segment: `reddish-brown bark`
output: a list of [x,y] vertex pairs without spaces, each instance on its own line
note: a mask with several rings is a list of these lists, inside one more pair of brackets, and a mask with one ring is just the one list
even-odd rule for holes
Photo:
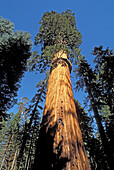
[[46,100],[45,105],[43,117],[39,139],[39,159],[38,166],[43,169],[43,168],[52,169],[56,169],[73,170],[71,169],[89,170],[91,169],[89,165],[88,159],[85,151],[81,133],[78,122],[77,117],[72,88],[71,84],[70,73],[72,67],[69,60],[67,58],[66,52],[60,51],[55,56],[53,60],[48,83],[48,87],[46,96]]

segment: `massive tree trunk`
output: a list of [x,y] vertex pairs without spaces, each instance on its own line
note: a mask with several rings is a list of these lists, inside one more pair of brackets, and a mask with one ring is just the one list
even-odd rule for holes
[[37,163],[37,159],[36,158],[35,165],[35,169],[52,169],[63,170],[61,169],[68,170],[76,169],[81,170],[89,170],[91,169],[89,165],[88,159],[85,151],[81,133],[78,122],[77,117],[72,88],[71,84],[70,73],[72,66],[70,62],[67,58],[67,56],[65,52],[61,51],[54,55],[55,56],[52,62],[52,67],[51,67],[49,79],[45,105],[41,127],[38,147],[39,151],[35,154],[39,161]]

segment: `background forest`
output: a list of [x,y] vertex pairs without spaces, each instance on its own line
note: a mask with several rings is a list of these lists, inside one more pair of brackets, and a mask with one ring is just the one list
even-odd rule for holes
[[[85,53],[82,55],[80,44],[82,43],[83,37],[77,28],[77,19],[75,28],[75,15],[70,9],[59,13],[49,10],[52,12],[45,12],[39,18],[40,24],[39,31],[36,32],[34,37],[28,32],[15,30],[14,25],[10,20],[0,17],[0,154],[0,169],[33,169],[38,141],[40,126],[42,119],[48,81],[50,64],[54,53],[60,49],[67,51],[68,56],[73,66],[73,70],[71,74],[74,97],[78,118],[87,155],[92,169],[98,170],[113,169],[112,160],[114,151],[113,146],[114,133],[113,96],[113,78],[114,53],[111,47],[105,44],[105,48],[102,44],[95,44],[93,48],[89,52],[91,57],[89,61]],[[37,79],[34,85],[37,90],[30,96],[23,96],[19,97],[18,91],[21,86],[21,81],[28,72],[32,78],[36,74]],[[74,28],[70,28],[65,33],[65,28],[67,24],[67,20],[64,20],[65,27],[62,27],[64,16],[68,19]],[[58,19],[53,21],[53,25],[50,19],[59,17],[59,26],[60,24],[59,33],[57,27]],[[72,29],[72,36],[68,36],[70,29]],[[74,30],[75,29],[78,33],[78,37],[75,36]],[[54,29],[55,33],[54,36],[50,38]],[[82,99],[78,100],[79,95],[83,95]],[[49,31],[44,31],[46,27],[48,27]],[[63,41],[63,35],[65,40],[65,47]],[[52,46],[56,42],[56,48]],[[33,87],[27,92],[31,94],[31,90]]]

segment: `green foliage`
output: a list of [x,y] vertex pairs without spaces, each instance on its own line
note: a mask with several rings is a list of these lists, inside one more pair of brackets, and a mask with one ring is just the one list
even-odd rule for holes
[[38,82],[37,87],[38,88],[37,92],[31,101],[31,104],[26,109],[26,113],[28,118],[24,125],[24,127],[22,133],[21,141],[18,155],[17,160],[17,166],[19,169],[22,168],[32,168],[33,164],[34,164],[35,154],[38,142],[39,133],[41,120],[42,119],[41,110],[43,109],[41,105],[41,104],[45,98],[48,76],[46,76],[46,77],[42,82],[40,81]]
[[[77,68],[75,70],[78,80],[76,83],[76,90],[84,89],[88,93],[87,98],[91,100],[90,109],[96,108],[98,112],[108,143],[107,148],[108,148],[111,156],[113,153],[113,131],[114,127],[113,104],[113,75],[114,55],[113,51],[108,48],[104,51],[102,46],[98,47],[95,47],[92,53],[94,56],[95,67],[94,71],[85,59],[86,58],[81,56],[79,47],[81,43],[81,35],[76,26],[75,15],[72,11],[66,9],[66,12],[58,13],[54,11],[44,13],[43,17],[41,18],[39,32],[35,38],[35,45],[41,45],[41,55],[36,51],[30,54],[31,45],[30,34],[26,32],[18,31],[14,31],[14,24],[8,20],[0,17],[0,77],[1,75],[0,84],[0,121],[2,121],[2,128],[0,131],[0,150],[1,154],[0,159],[1,163],[1,167],[5,169],[9,168],[14,169],[33,169],[35,159],[38,149],[38,142],[41,118],[41,111],[43,108],[41,103],[45,99],[48,76],[48,72],[45,80],[41,81],[36,85],[38,89],[30,104],[28,104],[28,98],[23,98],[18,105],[18,110],[17,114],[11,113],[7,122],[2,120],[6,118],[7,112],[6,112],[15,102],[15,95],[16,97],[20,81],[26,68],[26,63],[27,61],[29,71],[38,71],[41,73],[45,71],[50,65],[53,58],[54,54],[60,50],[66,51],[71,63],[75,60],[75,64],[77,64]],[[76,99],[75,103],[80,127],[88,158],[92,169],[99,170],[109,169],[108,163],[100,135],[92,126],[95,122],[93,124],[93,117],[88,116],[88,114]]]
[[86,153],[88,157],[91,167],[91,169],[97,170],[101,169],[102,170],[106,168],[107,166],[106,158],[104,152],[101,141],[99,137],[99,135],[95,135],[97,136],[95,137],[93,126],[93,118],[88,116],[88,114],[81,105],[78,101],[79,100],[75,100],[76,111],[77,113],[79,125],[82,133],[83,142],[85,147]]
[[15,102],[15,96],[17,95],[17,91],[20,85],[19,84],[20,81],[26,68],[26,62],[27,60],[30,56],[30,52],[32,43],[30,39],[32,37],[31,36],[28,32],[18,31],[13,32],[14,28],[14,24],[8,20],[1,17],[0,18],[0,121],[1,121],[6,118],[5,110],[6,112]]
[[97,76],[97,82],[99,85],[100,96],[99,97],[100,102],[99,103],[99,111],[101,115],[103,124],[104,124],[106,133],[108,139],[110,150],[111,153],[112,151],[112,156],[114,154],[114,150],[113,146],[114,140],[114,111],[113,113],[114,107],[114,78],[113,74],[114,62],[114,52],[108,48],[104,50],[102,45],[99,47],[95,47],[92,53],[95,57],[94,62],[96,63],[95,68],[95,72]]
[[92,136],[93,133],[92,124],[93,121],[91,117],[89,117],[87,113],[78,101],[78,100],[75,99],[76,113],[77,111],[78,121],[80,125],[80,128],[82,132],[83,140],[86,141],[88,137],[87,136],[87,132],[89,136]]
[[92,53],[92,54],[96,56],[94,60],[95,64],[96,62],[95,68],[95,72],[97,76],[97,83],[99,83],[99,89],[101,94],[100,97],[101,103],[99,103],[103,106],[104,105],[108,105],[109,107],[110,112],[113,113],[113,105],[114,107],[113,102],[114,102],[113,98],[114,84],[113,85],[114,79],[113,73],[114,57],[114,52],[108,48],[105,50],[104,51],[102,46],[98,47],[95,47]]
[[3,123],[5,122],[5,125],[0,132],[1,138],[0,144],[1,154],[1,161],[0,159],[1,164],[1,168],[4,169],[10,168],[15,169],[16,169],[17,165],[17,159],[19,152],[21,144],[22,138],[24,127],[28,117],[27,116],[26,108],[28,104],[28,99],[25,97],[20,100],[22,101],[18,103],[18,112],[16,114],[12,113],[11,112],[10,117],[7,121],[1,122]]
[[9,34],[10,36],[13,32],[14,28],[14,24],[8,20],[6,19],[2,19],[4,18],[0,17],[0,35]]
[[45,78],[42,82],[40,81],[38,82],[37,87],[38,88],[37,92],[33,98],[30,105],[28,102],[28,98],[25,97],[21,99],[21,100],[18,104],[18,111],[15,115],[14,113],[10,114],[12,116],[6,121],[8,122],[4,121],[1,123],[4,125],[1,131],[0,132],[1,137],[0,140],[0,149],[2,154],[1,155],[0,161],[1,163],[1,167],[5,169],[9,168],[24,169],[31,168],[34,162],[35,157],[35,153],[37,145],[39,134],[41,118],[41,112],[42,108],[41,103],[45,98],[47,82],[48,76],[46,76],[46,80]]
[[[76,26],[75,15],[71,10],[66,10],[66,12],[58,13],[54,11],[49,12],[45,12],[39,23],[41,25],[39,29],[39,34],[38,32],[35,38],[35,45],[41,45],[41,56],[39,56],[39,62],[41,67],[45,70],[46,68],[47,65],[48,67],[53,58],[53,55],[57,52],[61,50],[66,51],[69,59],[71,60],[79,55],[80,55],[80,51],[79,47],[82,41],[81,38],[82,37]],[[42,66],[42,62],[46,63]],[[37,57],[37,54],[36,55]],[[35,65],[34,66],[35,68]]]
[[89,142],[91,138],[93,135],[92,122],[93,122],[92,118],[89,117],[87,113],[78,101],[78,100],[75,99],[74,101],[75,101],[76,110],[79,124],[82,134],[82,136],[85,147],[87,154],[88,157],[90,157],[89,148],[90,150]]
[[[19,149],[20,143],[20,141],[22,133],[21,133],[24,122],[25,118],[25,114],[23,114],[23,113],[25,109],[26,102],[23,98],[23,102],[20,102],[19,105],[19,109],[17,113],[16,114],[12,113],[14,112],[10,113],[10,117],[7,121],[7,122],[4,121],[1,123],[5,125],[0,132],[1,139],[0,140],[0,144],[1,156],[0,160],[1,164],[1,169],[7,169],[8,167],[11,168],[13,164],[14,159],[17,155]],[[16,166],[16,163],[15,164]]]
[[106,158],[110,168],[112,167],[111,158],[112,160],[113,150],[113,134],[113,125],[114,127],[113,118],[113,71],[114,59],[114,55],[113,51],[108,49],[108,48],[104,51],[102,46],[98,47],[95,47],[92,54],[96,56],[94,60],[95,64],[95,69],[93,70],[84,57],[80,58],[80,59],[77,64],[78,66],[75,70],[76,73],[78,77],[78,81],[76,83],[76,89],[85,88],[85,92],[87,92],[89,96],[87,96],[90,100],[90,106],[93,110],[96,121],[100,135],[101,139],[102,145],[104,148],[105,153],[107,157],[108,158]]

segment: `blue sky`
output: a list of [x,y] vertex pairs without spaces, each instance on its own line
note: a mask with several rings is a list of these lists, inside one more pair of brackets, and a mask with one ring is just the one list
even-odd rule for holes
[[[92,59],[91,52],[95,46],[103,45],[105,47],[103,48],[110,47],[110,49],[114,49],[114,0],[44,0],[40,1],[36,0],[0,0],[0,16],[3,16],[3,18],[6,18],[13,22],[15,26],[15,30],[21,30],[30,32],[31,33],[33,42],[35,36],[38,31],[39,25],[38,23],[42,16],[44,12],[53,10],[59,12],[65,11],[67,9],[71,9],[75,14],[77,26],[82,35],[82,46],[81,44],[82,55],[85,55],[90,64],[92,64]],[[36,75],[32,73],[27,73],[24,78],[23,78],[21,83],[22,87],[19,89],[18,93],[18,97],[20,98],[26,96],[31,99],[33,96],[36,90],[35,86],[37,82],[41,79],[42,75]],[[81,93],[74,93],[74,97],[80,101],[82,103],[83,103],[84,93],[80,92]],[[72,82],[76,81],[72,78]],[[33,49],[34,51],[34,46]]]

